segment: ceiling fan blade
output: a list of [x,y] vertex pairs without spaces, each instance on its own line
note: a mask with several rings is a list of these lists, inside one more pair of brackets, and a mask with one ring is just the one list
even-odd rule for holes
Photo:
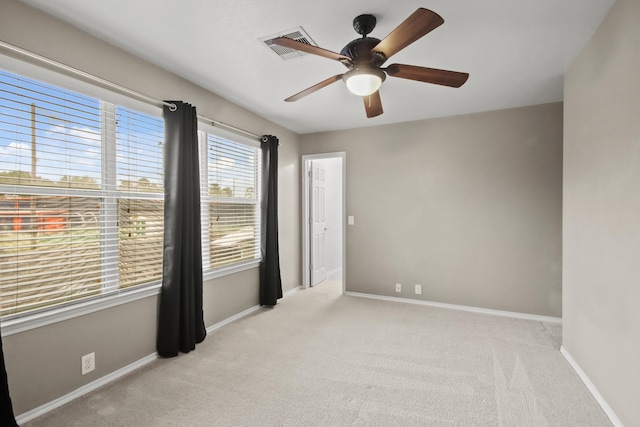
[[275,44],[296,50],[324,57],[342,62],[351,62],[351,58],[325,49],[285,37],[278,37],[264,42],[269,45]]
[[312,93],[333,83],[337,81],[342,79],[343,74],[341,74],[329,78],[306,89],[290,97],[285,99],[286,102],[291,102],[296,101]]
[[423,8],[419,8],[404,21],[385,38],[372,49],[372,51],[383,53],[387,59],[396,53],[444,23],[444,19],[436,13],[430,10]]
[[469,74],[465,73],[438,69],[400,64],[392,64],[385,69],[386,73],[390,76],[441,85],[452,87],[460,87],[467,81]]
[[383,110],[380,95],[378,90],[372,94],[363,97],[366,113],[368,118],[375,117],[382,114]]

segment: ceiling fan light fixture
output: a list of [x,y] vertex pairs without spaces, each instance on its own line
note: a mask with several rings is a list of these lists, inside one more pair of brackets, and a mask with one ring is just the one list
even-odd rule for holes
[[376,92],[380,87],[386,76],[384,72],[378,69],[353,69],[344,74],[343,78],[349,90],[356,95],[361,96],[367,96]]

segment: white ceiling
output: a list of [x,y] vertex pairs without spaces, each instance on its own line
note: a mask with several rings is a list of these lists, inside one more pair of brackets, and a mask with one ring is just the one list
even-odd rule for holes
[[[22,0],[92,34],[220,95],[233,102],[298,133],[304,133],[360,127],[560,101],[563,97],[563,74],[615,0],[428,0],[366,0],[232,0],[120,0],[98,1],[76,0]],[[371,119],[366,118],[362,99],[350,93],[341,81],[293,103],[283,102],[285,98],[327,78],[347,70],[337,61],[311,55],[285,62],[257,40],[301,25],[320,47],[338,52],[350,41],[360,36],[352,28],[353,18],[362,13],[372,13],[379,21],[371,36],[382,39],[420,6],[431,9],[445,18],[444,24],[392,57],[387,63],[400,63],[468,72],[471,76],[465,85],[458,89],[389,77],[380,90],[385,114]]]

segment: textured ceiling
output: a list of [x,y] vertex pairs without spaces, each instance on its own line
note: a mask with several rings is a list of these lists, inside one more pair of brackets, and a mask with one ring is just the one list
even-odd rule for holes
[[[237,0],[225,2],[218,0],[120,0],[98,1],[74,0],[22,0],[26,3],[58,17],[92,34],[220,95],[229,100],[298,133],[306,133],[400,122],[559,101],[563,99],[563,74],[611,6],[614,0],[538,0],[534,1],[492,0],[425,1],[403,0],[392,2],[385,0],[326,0],[313,2],[302,0],[275,0],[271,1]],[[388,63],[401,63],[468,72],[471,77],[463,87],[456,89],[388,77],[380,90],[385,114],[371,119],[366,119],[362,99],[350,93],[341,81],[296,102],[284,103],[285,98],[346,69],[338,62],[310,55],[285,62],[263,45],[258,39],[301,26],[319,46],[337,52],[350,41],[358,37],[352,26],[352,19],[363,12],[377,16],[378,24],[370,36],[382,39],[420,6],[430,9],[444,17],[444,24],[392,57]]]

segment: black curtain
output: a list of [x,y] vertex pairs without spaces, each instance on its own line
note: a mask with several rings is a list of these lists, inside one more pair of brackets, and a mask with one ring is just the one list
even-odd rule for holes
[[157,350],[161,357],[174,357],[180,352],[186,353],[195,349],[195,344],[203,341],[206,335],[203,312],[203,291],[200,210],[199,159],[198,150],[197,117],[195,107],[182,102],[170,101],[178,107],[173,112],[168,106],[164,107],[165,132],[164,153],[164,168],[165,180],[163,270],[162,286],[160,298],[157,343]]
[[0,425],[10,427],[18,426],[15,420],[11,399],[9,393],[7,375],[5,367],[3,350],[1,337],[0,340]]
[[261,252],[259,304],[266,306],[275,306],[278,299],[283,297],[279,259],[277,189],[278,185],[278,137],[265,134],[262,138],[261,151],[262,149],[261,210]]

